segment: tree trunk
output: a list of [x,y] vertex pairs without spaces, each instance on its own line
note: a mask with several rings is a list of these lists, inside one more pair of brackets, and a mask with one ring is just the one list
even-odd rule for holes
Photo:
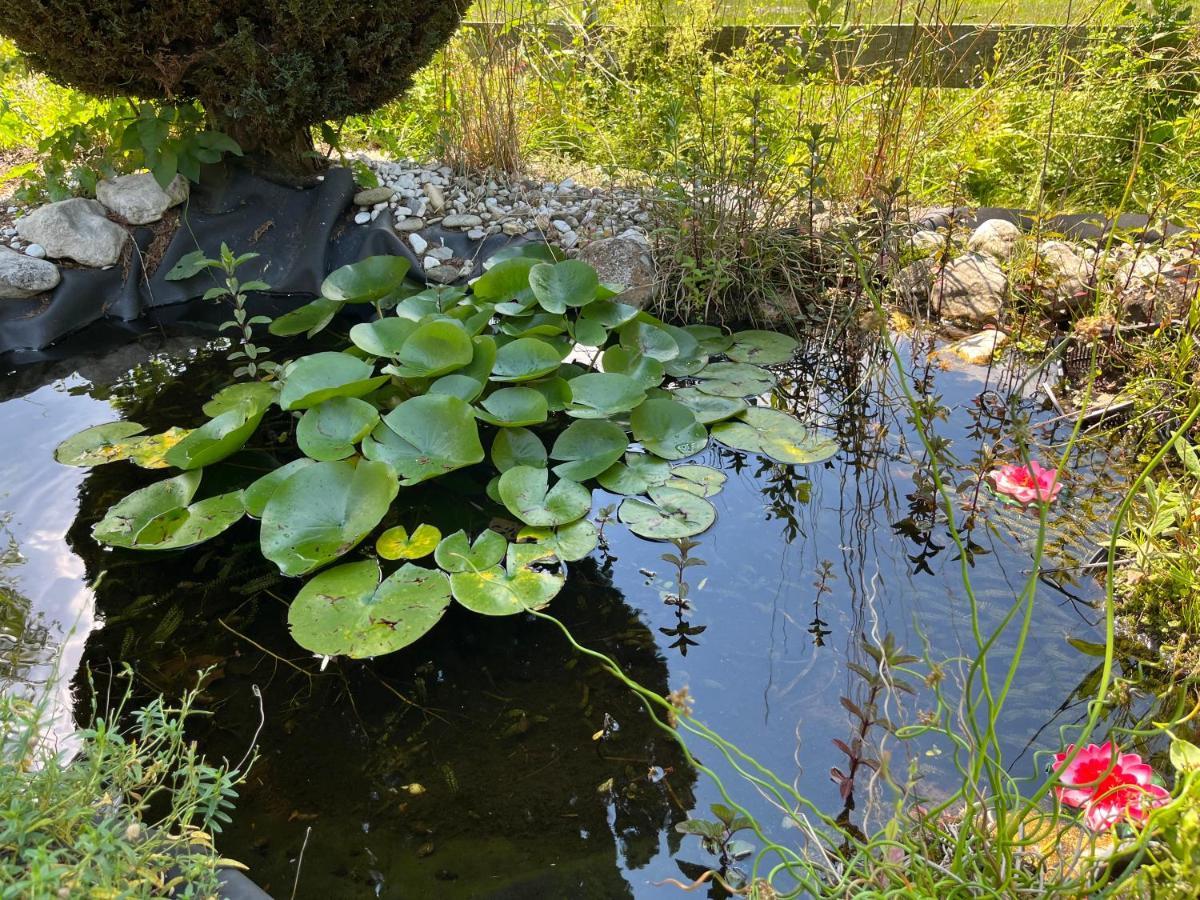
[[244,154],[242,164],[253,173],[276,182],[294,186],[310,186],[316,183],[316,176],[328,167],[328,160],[316,151],[309,127],[265,131],[248,128],[244,122],[210,113],[213,128],[226,134],[239,144]]

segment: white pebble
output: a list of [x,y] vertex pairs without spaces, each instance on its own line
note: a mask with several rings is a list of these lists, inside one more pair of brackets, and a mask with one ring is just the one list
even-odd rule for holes
[[355,223],[360,225],[365,224],[371,221],[371,213],[365,212],[356,213],[354,220]]
[[420,235],[416,233],[411,233],[408,239],[411,246],[416,254],[420,255],[424,253],[428,247],[428,242]]

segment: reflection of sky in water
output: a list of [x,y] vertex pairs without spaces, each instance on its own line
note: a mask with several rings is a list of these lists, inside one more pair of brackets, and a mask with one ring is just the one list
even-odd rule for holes
[[[698,717],[800,789],[831,815],[841,807],[828,769],[844,763],[832,740],[850,738],[850,720],[839,698],[860,698],[863,683],[846,665],[866,659],[859,642],[893,634],[901,647],[920,655],[924,641],[936,661],[974,652],[969,617],[955,549],[940,526],[928,532],[928,505],[913,481],[925,477],[924,456],[900,403],[885,398],[895,384],[857,359],[826,356],[798,367],[791,403],[814,410],[813,421],[834,422],[827,413],[847,409],[837,424],[843,451],[830,463],[792,469],[771,466],[712,446],[695,461],[722,468],[730,479],[715,500],[719,520],[690,553],[707,564],[687,570],[694,608],[684,621],[703,628],[685,656],[670,647],[678,622],[674,609],[660,600],[674,569],[658,557],[674,547],[640,540],[614,522],[605,530],[614,556],[613,583],[657,640],[673,689],[688,688]],[[86,396],[84,381],[74,375],[0,404],[5,451],[0,470],[7,493],[0,502],[24,560],[7,573],[36,615],[52,625],[61,672],[74,673],[93,622],[91,589],[82,582],[83,567],[64,539],[77,514],[78,491],[88,472],[57,465],[50,458],[55,444],[82,428],[115,418],[109,403]],[[1032,632],[1002,724],[1003,748],[1017,775],[1033,775],[1035,762],[1026,749],[1056,746],[1059,727],[1079,717],[1069,695],[1092,665],[1064,642],[1067,636],[1093,637],[1094,610],[1043,584],[1034,603]],[[974,552],[971,572],[985,625],[996,624],[1023,585],[1031,561],[1029,519],[1015,537],[1011,526],[1020,514],[996,511],[984,490],[970,536]],[[977,370],[932,373],[950,418],[935,425],[959,463],[947,475],[965,481],[982,441],[974,399],[988,384]],[[657,854],[634,870],[617,861],[636,896],[675,895],[652,884],[681,874],[660,833]],[[782,817],[732,775],[712,748],[695,746],[698,758],[716,768],[731,791],[785,841],[789,834],[776,828]],[[930,794],[939,793],[951,768],[943,747],[927,741],[914,748]],[[720,797],[711,782],[698,781],[696,815]],[[917,696],[888,712],[908,722],[929,700]],[[694,839],[688,838],[679,857],[706,862]],[[994,655],[993,667],[1004,666],[1013,644],[1005,639]],[[66,681],[54,689],[58,710],[70,710]],[[50,674],[41,666],[17,677],[39,683]],[[830,387],[811,390],[810,377],[817,367]],[[1086,583],[1069,589],[1093,600],[1095,587]],[[304,740],[285,743],[289,753],[305,753]],[[329,823],[350,835],[361,822]],[[597,491],[596,510],[614,500]],[[1061,503],[1054,515],[1066,516],[1071,506]]]

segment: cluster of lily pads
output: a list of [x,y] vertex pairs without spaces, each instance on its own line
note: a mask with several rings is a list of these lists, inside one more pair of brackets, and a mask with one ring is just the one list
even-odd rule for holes
[[[175,468],[181,473],[136,491],[114,504],[92,530],[95,539],[110,546],[143,550],[177,550],[211,539],[247,516],[261,520],[261,552],[287,576],[315,575],[302,586],[290,608],[289,623],[296,641],[317,654],[363,658],[396,651],[432,629],[453,600],[482,615],[503,615],[546,606],[565,584],[564,564],[585,557],[597,547],[597,528],[589,519],[593,484],[624,497],[616,515],[634,534],[669,541],[699,534],[711,526],[717,513],[707,498],[720,490],[726,476],[710,467],[683,462],[714,440],[786,464],[805,464],[832,456],[837,444],[808,432],[791,414],[746,401],[771,392],[777,378],[766,366],[788,362],[797,344],[788,336],[757,330],[729,334],[704,324],[674,327],[618,300],[620,286],[601,284],[594,270],[580,261],[556,259],[545,246],[526,247],[495,257],[470,287],[412,287],[401,257],[372,257],[337,270],[324,281],[321,298],[272,322],[273,334],[312,336],[329,325],[346,304],[374,304],[377,317],[352,326],[346,349],[299,355],[266,380],[232,383],[203,405],[206,423],[153,435],[134,422],[115,422],[87,429],[56,448],[58,461],[83,467],[125,458],[145,468]],[[487,462],[495,469],[486,494],[523,525],[512,541],[494,530],[444,536],[432,525],[388,528],[377,536],[374,557],[333,565],[381,526],[404,488]],[[239,490],[195,500],[205,470],[244,448],[273,406],[296,418],[291,433],[300,455]],[[380,561],[402,563],[385,577]]]

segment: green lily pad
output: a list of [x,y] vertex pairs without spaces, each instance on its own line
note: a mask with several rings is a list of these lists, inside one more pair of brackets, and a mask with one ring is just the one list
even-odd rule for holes
[[406,400],[384,417],[382,422],[363,442],[363,454],[370,459],[385,462],[400,475],[402,485],[412,485],[482,461],[485,455],[480,439],[474,413],[468,404],[456,397],[438,394],[427,394]]
[[492,462],[501,473],[516,466],[543,468],[547,467],[547,451],[541,439],[533,432],[526,428],[501,428],[497,433],[492,445],[491,454]]
[[343,302],[321,297],[307,304],[275,318],[268,327],[268,332],[274,335],[285,337],[305,333],[310,337],[324,329],[336,316],[344,306]]
[[585,318],[581,318],[573,323],[571,333],[576,343],[589,348],[600,348],[607,342],[609,333],[605,327],[596,321]]
[[632,412],[630,419],[634,436],[646,449],[664,459],[677,460],[699,453],[708,445],[708,434],[704,426],[697,422],[694,414],[688,407],[673,400],[655,398],[647,400]]
[[708,529],[715,522],[716,511],[707,500],[689,492],[661,485],[649,487],[649,500],[631,497],[623,501],[618,512],[619,519],[637,535],[654,540],[672,540],[697,535]]
[[548,415],[547,401],[541,392],[527,387],[509,387],[495,391],[482,401],[483,410],[476,410],[476,415],[482,420],[494,425],[508,427],[521,427],[545,422]]
[[581,374],[569,382],[571,398],[570,404],[566,411],[572,417],[583,419],[607,419],[631,411],[645,399],[645,391],[639,382],[625,375],[614,373],[591,373]]
[[304,648],[321,655],[368,658],[394,652],[418,640],[438,623],[450,603],[449,579],[443,573],[407,564],[379,583],[381,572],[377,561],[364,561],[339,565],[317,575],[304,585],[289,608],[288,623],[294,639]]
[[504,382],[522,382],[539,378],[557,370],[562,358],[556,347],[545,340],[530,338],[519,338],[499,347],[492,371],[492,380]]
[[379,422],[379,413],[371,404],[361,399],[346,397],[334,397],[309,408],[301,417],[296,429],[296,440],[299,447],[308,457],[320,461],[344,459],[356,453],[356,445],[374,429]]
[[582,261],[569,259],[553,264],[542,263],[529,270],[528,283],[539,303],[547,312],[561,314],[569,307],[582,307],[593,301],[600,286],[598,277],[594,269]]
[[451,573],[458,573],[484,570],[498,565],[505,555],[508,545],[507,539],[491,529],[486,529],[471,543],[465,532],[460,530],[444,538],[437,546],[435,552],[435,561],[440,568]]
[[529,272],[543,261],[528,257],[516,257],[499,262],[471,283],[472,294],[480,300],[498,302],[510,301],[517,299],[532,298],[532,292],[529,286]]
[[117,421],[90,427],[75,434],[60,443],[54,451],[54,458],[61,464],[78,467],[88,467],[128,458],[128,439],[145,431],[145,426],[130,421]]
[[669,332],[658,324],[639,318],[625,324],[619,329],[620,345],[627,350],[665,363],[678,357],[680,352],[678,344]]
[[373,368],[371,364],[347,353],[328,351],[301,357],[285,369],[279,401],[283,410],[303,410],[336,396],[360,397],[374,390],[388,380],[386,375],[372,377]]
[[377,357],[395,357],[408,339],[418,327],[417,322],[392,316],[369,322],[362,322],[355,325],[350,329],[349,335],[352,342],[367,354]]
[[202,407],[203,413],[212,419],[247,402],[264,410],[278,398],[278,386],[272,383],[251,381],[231,384],[217,392]]
[[468,403],[474,402],[484,391],[486,384],[462,373],[457,372],[442,376],[429,385],[428,394],[443,394],[456,397]]
[[151,469],[169,468],[170,464],[166,458],[167,452],[191,433],[190,429],[173,427],[159,434],[133,437],[124,442],[121,450],[129,461],[142,468]]
[[546,262],[553,263],[563,258],[562,252],[549,244],[538,242],[511,244],[498,250],[484,261],[483,266],[485,270],[489,270],[499,264],[508,260],[519,258],[531,259],[535,262]]
[[587,514],[591,506],[591,495],[587,488],[576,482],[565,479],[559,480],[553,487],[549,488],[549,474],[546,469],[527,466],[515,466],[502,473],[499,482],[499,492],[504,505],[512,514],[526,524],[538,526],[559,526],[576,520]]
[[315,461],[307,457],[302,457],[273,470],[259,478],[246,488],[243,494],[243,500],[246,511],[252,518],[261,518],[266,505],[277,488],[290,476],[301,469],[313,465]]
[[613,493],[633,496],[645,493],[650,486],[666,483],[671,476],[671,468],[667,461],[648,453],[630,453],[625,454],[625,461],[616,463],[598,476],[598,482],[604,489]]
[[203,425],[193,430],[164,454],[164,458],[169,465],[185,470],[199,469],[224,459],[241,449],[257,429],[265,413],[265,408],[248,399],[213,418]]
[[474,353],[474,346],[471,338],[461,324],[451,319],[438,319],[423,323],[416,328],[395,354],[396,364],[388,367],[384,371],[406,378],[432,378],[460,369],[471,363]]
[[833,456],[839,449],[837,441],[814,434],[806,429],[792,416],[782,411],[752,406],[735,419],[719,423],[713,427],[712,434],[715,439],[732,448],[760,454],[784,464],[801,465],[822,461]]
[[401,287],[410,267],[409,261],[403,256],[372,256],[339,268],[326,277],[321,286],[321,295],[328,300],[346,303],[377,302]]
[[732,345],[733,339],[732,335],[726,333],[717,327],[708,325],[687,325],[682,328],[698,341],[701,351],[708,356],[712,356],[723,353]]
[[692,411],[701,424],[708,425],[736,416],[747,408],[746,402],[741,397],[726,397],[707,394],[693,387],[676,388],[670,392],[673,397]]
[[550,550],[538,544],[509,544],[505,568],[496,566],[477,572],[464,572],[452,574],[450,580],[454,598],[466,608],[483,615],[508,615],[546,606],[561,589],[565,582],[564,574],[534,568],[534,564],[542,562],[555,562],[555,556]]
[[665,377],[665,369],[663,363],[650,357],[623,347],[610,347],[602,353],[601,362],[604,372],[626,375],[648,390],[659,386]]
[[568,330],[568,321],[564,316],[545,313],[507,319],[500,324],[500,331],[505,335],[514,337],[537,336],[553,336],[562,334]]
[[580,519],[574,522],[555,528],[531,526],[524,526],[517,535],[517,541],[534,541],[554,553],[557,557],[565,562],[577,561],[586,557],[598,547],[599,533],[595,525],[587,519]]
[[774,332],[761,330],[749,330],[735,333],[732,337],[732,343],[725,353],[734,362],[761,365],[771,365],[784,363],[790,360],[798,344],[796,340],[786,335]]
[[637,317],[639,310],[635,306],[611,300],[597,300],[585,307],[580,314],[582,319],[594,322],[608,329],[618,328]]
[[376,552],[382,558],[388,560],[419,559],[433,553],[442,538],[440,531],[434,525],[422,523],[411,534],[402,526],[395,526],[384,531],[376,541]]
[[777,382],[773,373],[760,367],[747,364],[728,362],[718,362],[709,364],[697,374],[698,382],[695,387],[701,392],[712,395],[732,398],[758,396],[768,392],[774,388]]
[[681,328],[665,324],[660,326],[674,339],[679,349],[676,357],[664,363],[666,374],[676,378],[684,377],[693,375],[704,367],[709,361],[709,355],[701,350],[699,343],[690,333]]
[[594,477],[605,471],[619,459],[628,447],[628,438],[623,428],[609,421],[596,419],[581,419],[574,422],[559,435],[550,451],[550,458],[564,461],[553,467],[554,473],[561,478],[581,482]]
[[132,493],[113,505],[102,520],[93,526],[92,534],[97,541],[111,546],[143,550],[165,550],[186,548],[210,539],[226,530],[242,518],[244,512],[241,491],[218,495],[193,504],[192,500],[200,483],[202,473],[197,470],[155,483]]
[[727,480],[726,474],[716,469],[704,465],[690,464],[673,467],[670,471],[672,477],[665,483],[668,487],[687,491],[703,497],[710,497],[719,494]]
[[276,564],[284,575],[302,575],[328,563],[357,546],[381,521],[398,493],[396,473],[385,463],[363,460],[356,465],[343,461],[320,462],[297,470],[277,486],[263,510],[260,540],[263,555]]
[[[550,412],[557,412],[566,409],[572,398],[570,383],[564,378],[554,375],[549,377],[527,382],[523,382],[523,386],[536,390],[546,399],[547,407]],[[560,366],[559,372],[566,368]]]

